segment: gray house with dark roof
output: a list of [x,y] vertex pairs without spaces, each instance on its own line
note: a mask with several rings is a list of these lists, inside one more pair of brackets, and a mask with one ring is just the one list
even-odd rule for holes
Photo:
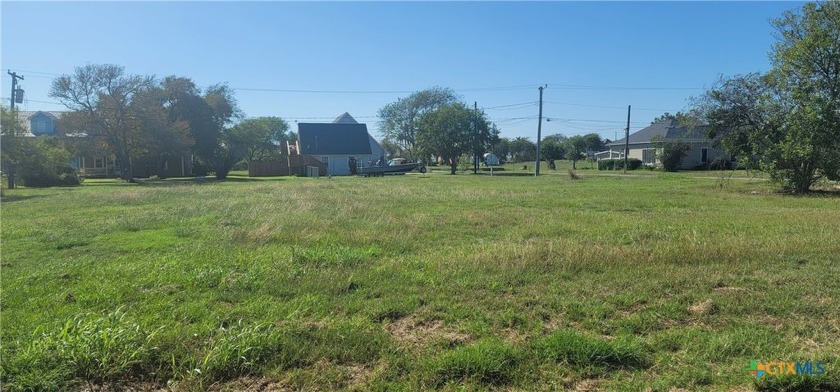
[[[667,141],[679,141],[689,144],[691,147],[679,169],[691,169],[711,162],[720,157],[725,157],[725,153],[720,149],[712,147],[712,141],[705,136],[705,126],[698,126],[692,128],[678,124],[677,120],[667,119],[655,123],[634,133],[629,136],[629,149],[628,158],[640,159],[645,165],[652,166],[657,164],[654,142],[652,141],[660,137]],[[608,155],[613,158],[622,158],[625,147],[625,138],[607,144],[608,151],[596,154],[604,157]]]
[[380,145],[368,132],[366,124],[360,124],[346,112],[331,123],[298,123],[298,136],[301,154],[311,156],[326,164],[328,175],[350,175],[349,162],[350,157],[354,157],[359,164],[364,165],[385,157],[386,152]]

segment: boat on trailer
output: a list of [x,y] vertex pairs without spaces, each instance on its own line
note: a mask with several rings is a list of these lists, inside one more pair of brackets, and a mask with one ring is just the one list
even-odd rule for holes
[[389,174],[404,174],[408,172],[417,171],[421,173],[426,173],[427,169],[423,164],[415,162],[406,162],[400,159],[395,159],[387,161],[387,162],[359,168],[358,174],[365,177],[380,177]]

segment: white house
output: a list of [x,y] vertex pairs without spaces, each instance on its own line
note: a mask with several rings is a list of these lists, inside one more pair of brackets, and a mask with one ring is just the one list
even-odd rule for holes
[[380,145],[368,132],[366,124],[360,124],[348,113],[344,113],[331,123],[298,123],[298,134],[301,154],[312,156],[327,165],[327,175],[350,175],[349,163],[350,157],[354,157],[359,165],[365,166],[380,159],[384,159],[386,152]]

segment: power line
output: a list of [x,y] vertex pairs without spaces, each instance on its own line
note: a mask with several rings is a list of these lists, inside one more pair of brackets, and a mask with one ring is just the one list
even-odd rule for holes
[[538,102],[534,101],[535,102],[527,102],[515,104],[504,105],[482,108],[488,110],[516,110],[523,109],[529,107],[536,106]]
[[[566,102],[549,101],[545,101],[545,103],[563,105],[573,106],[588,107],[598,108],[617,109],[626,109],[623,107],[613,106],[593,105],[576,103]],[[675,111],[671,109],[665,109],[637,108],[636,110],[652,111],[665,112],[676,112],[680,110]]]
[[[27,102],[31,102],[49,104],[58,105],[63,106],[63,104],[56,102],[42,101],[25,98],[24,101]],[[1,99],[9,99],[9,97],[2,97]]]
[[[409,94],[417,92],[419,90],[315,90],[293,89],[252,88],[246,87],[233,87],[232,90],[243,91],[274,92],[293,93],[349,94]],[[502,86],[500,87],[481,87],[475,88],[453,89],[453,91],[464,92],[506,91],[527,89],[533,86]]]
[[550,84],[552,88],[572,90],[705,90],[701,87],[641,87],[619,86],[606,86],[584,85]]
[[14,71],[19,72],[24,72],[28,74],[39,74],[57,76],[61,76],[60,74],[45,72],[35,71],[16,69],[14,69]]
[[[583,119],[568,119],[552,117],[549,117],[551,121],[574,122],[585,122],[608,123],[615,123],[624,124],[624,121],[608,120]],[[645,124],[645,122],[631,122],[637,124]]]

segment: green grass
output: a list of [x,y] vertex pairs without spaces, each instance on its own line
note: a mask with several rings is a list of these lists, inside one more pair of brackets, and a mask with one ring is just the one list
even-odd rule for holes
[[[626,176],[580,169],[581,180],[571,180],[561,169],[540,178],[429,174],[368,178],[250,178],[234,176],[228,181],[175,179],[126,184],[110,180],[86,180],[83,187],[4,190],[2,202],[2,344],[0,376],[4,390],[68,390],[96,386],[169,387],[176,390],[243,389],[267,384],[289,389],[406,390],[429,389],[492,389],[553,390],[585,386],[608,390],[685,389],[839,390],[840,332],[840,197],[825,193],[800,197],[778,194],[762,178],[723,179],[713,172],[656,173]],[[826,376],[768,379],[756,384],[746,370],[751,360],[825,361]]]

